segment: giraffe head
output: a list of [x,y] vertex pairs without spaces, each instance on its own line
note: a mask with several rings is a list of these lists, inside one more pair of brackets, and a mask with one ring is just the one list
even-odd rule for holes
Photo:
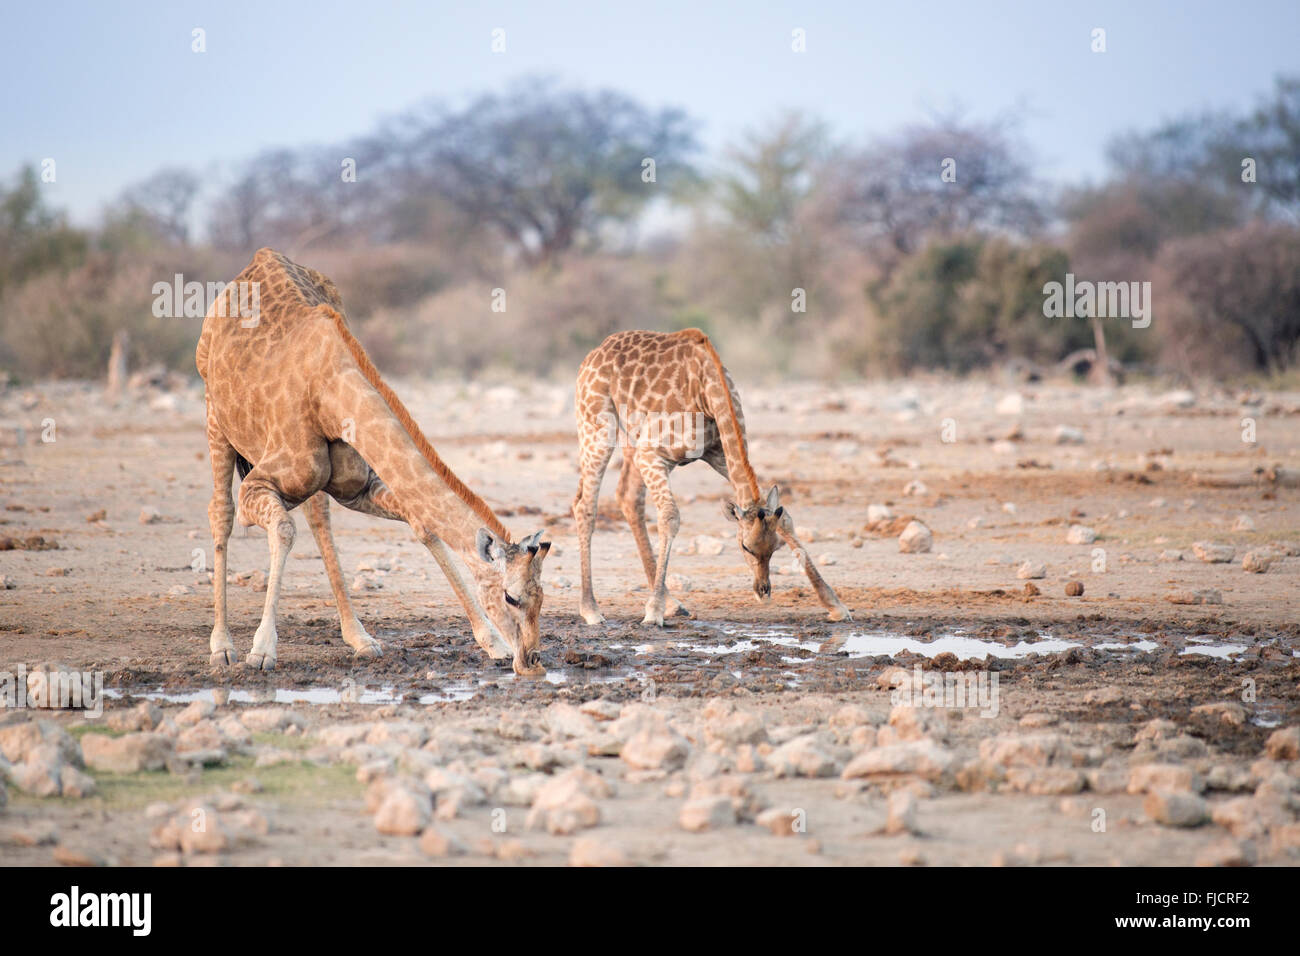
[[754,575],[754,591],[759,601],[765,603],[771,599],[770,558],[783,542],[778,533],[785,512],[779,501],[778,487],[774,485],[769,491],[765,501],[742,507],[734,501],[725,501],[723,507],[724,516],[737,523],[738,542]]
[[513,670],[520,676],[537,677],[546,674],[540,660],[539,618],[544,596],[540,578],[542,563],[550,548],[550,542],[540,540],[544,532],[538,531],[517,544],[505,541],[485,527],[477,532],[476,547],[477,556],[489,567],[489,573],[477,576],[480,602],[489,617],[514,648]]

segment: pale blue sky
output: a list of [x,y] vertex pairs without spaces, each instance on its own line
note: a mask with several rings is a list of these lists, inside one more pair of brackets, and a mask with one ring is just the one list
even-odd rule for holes
[[[262,148],[343,141],[370,130],[377,121],[434,96],[456,101],[530,74],[550,74],[569,85],[616,88],[655,106],[680,105],[702,121],[701,139],[710,151],[786,109],[818,114],[841,136],[863,139],[960,103],[976,118],[990,118],[1022,104],[1028,111],[1023,130],[1045,180],[1075,180],[1103,173],[1103,145],[1111,135],[1195,110],[1249,107],[1282,72],[1300,72],[1300,0],[1258,0],[1249,4],[1134,0],[1118,2],[785,2],[478,2],[194,2],[49,2],[16,4],[10,0],[0,21],[0,84],[4,100],[0,140],[0,175],[8,179],[23,162],[55,157],[59,177],[49,198],[85,223],[124,186],[163,166],[183,165],[214,177]],[[1090,53],[1090,30],[1107,29],[1108,53]],[[207,53],[190,52],[193,27],[206,29]],[[807,30],[807,53],[791,52],[791,30]],[[491,53],[491,30],[505,28],[507,52]]]

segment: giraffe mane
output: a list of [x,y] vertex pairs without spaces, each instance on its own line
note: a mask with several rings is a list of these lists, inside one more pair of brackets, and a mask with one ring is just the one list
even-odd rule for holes
[[428,463],[453,492],[473,510],[493,533],[507,543],[511,542],[510,534],[486,502],[461,481],[441,458],[424,435],[402,402],[384,381],[362,346],[349,329],[340,311],[328,306],[320,306],[327,310],[350,354],[368,381],[379,393]]
[[[727,421],[723,423],[714,418],[720,429],[725,425],[732,433],[732,437],[736,446],[740,451],[740,460],[736,464],[740,471],[740,477],[744,480],[756,501],[762,500],[756,475],[748,459],[746,444],[739,432],[739,421],[723,364],[717,352],[707,334],[698,328],[683,330],[680,334],[695,341],[704,347],[718,375],[728,413]],[[732,462],[728,461],[729,469]]]

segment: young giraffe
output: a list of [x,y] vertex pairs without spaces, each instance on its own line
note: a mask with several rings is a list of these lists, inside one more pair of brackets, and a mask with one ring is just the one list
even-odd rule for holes
[[[735,498],[723,505],[724,516],[738,524],[737,539],[754,574],[754,591],[760,602],[771,600],[769,569],[772,554],[785,542],[794,552],[832,622],[850,618],[850,613],[823,579],[795,535],[791,515],[781,506],[776,485],[763,497],[748,458],[744,420],[734,383],[706,334],[696,328],[673,333],[630,331],[613,334],[584,359],[577,378],[575,407],[580,443],[580,484],[572,507],[579,533],[582,586],[579,612],[590,626],[604,621],[592,591],[591,546],[600,484],[621,432],[624,436],[622,469],[617,491],[621,509],[631,527],[651,590],[643,623],[662,626],[667,608],[672,616],[689,614],[666,590],[667,565],[680,520],[668,479],[673,468],[701,459],[733,484]],[[645,525],[645,491],[648,486],[658,512],[659,555],[657,561]]]
[[[539,572],[550,542],[540,542],[541,531],[517,544],[485,502],[464,485],[441,460],[349,330],[337,290],[328,278],[264,247],[229,287],[206,316],[195,359],[206,386],[207,432],[215,487],[208,514],[215,545],[214,578],[215,625],[209,642],[213,665],[234,663],[235,653],[226,621],[227,544],[233,521],[232,472],[240,470],[239,518],[242,525],[258,524],[268,531],[271,562],[264,611],[247,661],[258,669],[271,669],[276,661],[276,615],[284,565],[296,533],[288,512],[303,502],[339,608],[342,637],[360,656],[378,656],[383,652],[357,619],[347,595],[330,528],[327,498],[364,513],[408,523],[439,564],[468,615],[476,641],[494,659],[512,658],[515,673],[526,676],[544,675],[538,652],[538,618],[543,598]],[[258,311],[252,319],[240,317],[235,295],[242,283],[256,283]],[[475,588],[465,580],[451,552],[455,551],[468,564]]]

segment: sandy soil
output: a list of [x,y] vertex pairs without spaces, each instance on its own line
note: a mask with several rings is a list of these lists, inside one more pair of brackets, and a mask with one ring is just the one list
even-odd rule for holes
[[[383,660],[358,662],[341,642],[325,576],[304,521],[287,574],[275,673],[208,669],[211,543],[205,515],[211,488],[199,390],[145,390],[112,402],[95,386],[53,385],[0,393],[0,535],[19,547],[0,551],[0,664],[10,671],[47,662],[103,672],[119,723],[144,694],[163,693],[164,725],[185,706],[176,695],[217,687],[240,692],[212,716],[237,715],[281,698],[296,717],[269,723],[211,767],[121,775],[92,771],[98,792],[84,799],[32,796],[11,784],[0,848],[5,863],[51,863],[58,845],[106,862],[428,863],[417,838],[377,833],[355,765],[387,758],[400,775],[428,769],[412,748],[460,774],[479,774],[483,803],[439,797],[442,830],[462,843],[452,862],[561,862],[610,854],[633,863],[1074,863],[1297,862],[1300,762],[1270,736],[1300,721],[1300,620],[1295,604],[1300,492],[1259,479],[1241,487],[1214,487],[1205,480],[1300,466],[1300,396],[940,383],[744,388],[753,462],[764,484],[776,482],[811,552],[855,619],[828,624],[786,551],[777,553],[773,603],[759,607],[719,504],[730,489],[702,465],[674,474],[683,523],[671,569],[694,616],[655,630],[639,625],[647,594],[632,540],[612,498],[618,468],[608,474],[595,544],[597,595],[610,624],[590,630],[577,617],[578,554],[568,509],[576,482],[571,390],[397,383],[398,389],[447,462],[521,535],[545,526],[554,543],[545,571],[544,681],[522,682],[483,659],[438,569],[405,528],[334,508],[335,533],[346,569],[372,585],[355,593],[359,615],[387,651]],[[999,716],[938,709],[919,722],[896,712],[880,675],[918,662],[948,672],[974,667],[1000,676]],[[557,705],[602,700],[684,742],[682,761],[651,769],[599,752],[602,720],[575,738],[555,729]],[[1142,793],[1126,793],[1134,766],[1154,762],[1190,767],[1210,815],[1235,798],[1255,800],[1263,824],[1163,826]],[[785,840],[749,821],[688,833],[678,819],[694,788],[724,777],[747,789],[752,806],[804,811],[807,831]],[[583,764],[616,789],[597,796],[600,824],[564,834],[525,828],[529,787]],[[213,852],[175,854],[156,835],[160,802],[175,812],[199,796],[270,824]],[[246,653],[261,610],[266,535],[237,528],[230,548],[232,634]],[[946,769],[841,777],[857,755],[923,738],[946,753]],[[924,521],[935,537],[930,553],[900,554],[896,538],[866,529],[871,503]],[[1028,759],[1032,780],[989,750],[995,737],[1055,736],[1049,756]],[[826,777],[778,776],[771,755],[802,739],[827,758]],[[731,705],[760,720],[752,754],[710,733]],[[915,818],[893,834],[883,832],[894,791],[916,796]],[[322,745],[322,732],[359,722],[376,725],[347,747]],[[428,739],[414,747],[388,742],[381,725],[416,723]],[[1017,657],[963,664],[964,638]],[[1193,552],[1198,541],[1230,546],[1232,560],[1208,564]],[[44,712],[79,736],[106,723]],[[1031,597],[1016,570],[1025,562],[1046,566]],[[1242,570],[1249,551],[1273,557],[1266,574]],[[313,688],[343,694],[339,703],[293,701]],[[957,657],[915,653],[956,637]],[[1074,524],[1095,530],[1094,543],[1068,543]],[[1203,704],[1239,704],[1241,714],[1193,712]],[[510,791],[497,776],[533,778]],[[1211,603],[1170,603],[1200,591]],[[1066,597],[1067,581],[1082,582],[1083,596]]]

